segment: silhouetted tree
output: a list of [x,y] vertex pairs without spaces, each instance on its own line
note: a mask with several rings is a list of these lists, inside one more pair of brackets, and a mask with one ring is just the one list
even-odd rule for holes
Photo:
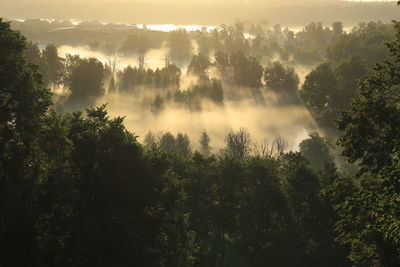
[[318,169],[322,169],[327,164],[333,164],[333,159],[330,153],[329,148],[325,140],[320,137],[318,133],[310,133],[309,138],[304,140],[299,144],[300,152],[309,162],[311,167]]
[[173,62],[179,65],[183,64],[185,61],[190,60],[190,58],[192,54],[192,49],[191,40],[187,32],[183,29],[178,29],[180,30],[173,31],[169,33],[169,38],[168,43],[170,51],[169,54]]
[[76,57],[74,58],[70,58],[69,74],[68,72],[65,82],[69,89],[71,93],[69,96],[67,103],[68,107],[73,109],[80,108],[93,105],[98,97],[102,96],[104,93],[103,81],[104,79],[104,68],[102,63],[95,58],[83,59]]
[[226,148],[224,150],[224,154],[225,154],[229,157],[235,158],[240,160],[250,156],[250,152],[251,153],[253,148],[251,142],[250,135],[246,129],[242,128],[237,132],[232,131],[226,136],[225,140],[226,144]]
[[43,50],[42,55],[44,60],[47,64],[48,68],[48,72],[46,74],[45,84],[55,85],[61,82],[61,77],[63,70],[63,64],[62,59],[58,56],[58,52],[57,47],[52,44],[50,44],[46,46],[47,47]]
[[211,152],[210,142],[210,138],[206,131],[203,131],[203,132],[199,141],[200,147],[200,153],[201,153],[206,156],[209,156]]

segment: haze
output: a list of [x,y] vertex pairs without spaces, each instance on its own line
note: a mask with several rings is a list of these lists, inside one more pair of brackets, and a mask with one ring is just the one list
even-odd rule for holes
[[0,16],[11,18],[41,18],[95,20],[111,22],[158,24],[189,24],[216,25],[224,23],[233,23],[238,19],[265,19],[272,23],[277,23],[293,25],[302,25],[311,21],[319,21],[329,24],[338,20],[347,23],[355,24],[360,20],[378,20],[389,21],[398,17],[399,11],[392,9],[396,2],[388,2],[378,5],[371,4],[366,6],[359,6],[359,1],[354,3],[336,0],[308,0],[286,1],[271,0],[267,1],[257,0],[217,0],[213,1],[209,0],[202,1],[192,0],[185,1],[171,0],[164,1],[158,0],[143,1],[139,0],[120,0],[116,1],[106,0],[87,0],[83,1],[73,0],[69,1],[57,0],[17,0],[13,1],[0,0]]

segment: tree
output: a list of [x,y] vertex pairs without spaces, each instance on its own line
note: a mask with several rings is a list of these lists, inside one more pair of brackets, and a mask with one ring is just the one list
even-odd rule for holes
[[169,266],[186,267],[194,266],[198,249],[198,247],[195,241],[196,233],[190,229],[190,212],[188,208],[187,202],[189,198],[185,190],[185,187],[187,180],[180,177],[171,170],[168,170],[164,175],[164,186],[161,192],[162,199],[159,205],[152,208],[151,213],[162,221],[159,233],[158,251],[160,260],[158,265],[165,267]]
[[157,143],[156,145],[156,138],[154,134],[149,130],[145,137],[144,142],[144,146],[146,150],[150,150],[156,147]]
[[175,140],[175,148],[176,152],[184,157],[190,157],[192,153],[191,151],[190,142],[188,135],[180,133],[178,133]]
[[299,78],[295,71],[293,67],[284,66],[278,61],[271,63],[265,68],[264,73],[264,79],[266,86],[277,92],[285,98],[286,102],[292,103],[296,103],[297,93],[299,82]]
[[212,149],[209,144],[210,144],[210,138],[206,131],[203,131],[201,137],[199,141],[200,147],[200,153],[201,153],[206,156],[209,156],[211,152],[211,148]]
[[198,34],[196,37],[196,41],[198,45],[199,48],[198,49],[199,54],[203,55],[207,58],[209,58],[212,47],[211,41],[206,30],[206,31],[199,33]]
[[318,123],[323,127],[331,127],[335,118],[335,115],[332,108],[334,104],[334,96],[336,92],[337,88],[337,81],[335,75],[331,66],[329,63],[323,63],[316,68],[307,75],[301,91],[299,92],[302,99],[305,105],[309,108],[312,113],[316,118]]
[[156,115],[157,115],[165,109],[165,106],[164,99],[160,96],[158,94],[151,105],[151,112]]
[[272,142],[268,139],[264,139],[261,143],[259,147],[257,147],[256,154],[257,156],[265,159],[269,159],[274,157],[278,157],[282,156],[287,148],[288,144],[286,140],[281,137],[277,137],[279,138],[275,138]]
[[261,80],[263,72],[263,69],[255,57],[247,56],[241,51],[236,52],[236,53],[229,55],[223,52],[217,52],[215,55],[215,64],[221,75],[223,79],[231,83],[233,83],[239,86],[244,86],[252,88],[257,88],[261,87]]
[[275,61],[265,68],[264,75],[264,79],[267,86],[276,91],[280,90],[287,91],[296,91],[299,83],[299,79],[293,68],[282,65],[279,61]]
[[246,129],[242,128],[237,132],[233,131],[229,132],[225,139],[226,144],[226,148],[224,150],[224,154],[230,157],[235,159],[242,160],[250,156],[250,154],[253,148],[251,142],[250,135]]
[[201,110],[201,105],[203,100],[208,100],[214,103],[219,105],[223,104],[224,98],[224,94],[221,81],[215,79],[207,80],[200,81],[200,83],[191,87],[184,91],[177,91],[174,95],[174,100],[179,103],[186,105],[189,108],[193,110]]
[[37,43],[33,43],[30,41],[26,43],[26,49],[24,50],[24,54],[26,58],[27,62],[38,66],[38,70],[39,72],[42,76],[42,80],[43,84],[45,87],[49,85],[48,82],[47,74],[49,70],[49,68],[48,64],[43,57]]
[[367,67],[365,62],[360,56],[355,56],[347,60],[342,61],[340,64],[335,67],[334,71],[337,78],[337,91],[334,96],[332,96],[334,104],[335,109],[340,110],[349,110],[351,107],[351,101],[356,95],[359,80],[367,73]]
[[262,58],[262,54],[263,42],[264,41],[261,35],[257,34],[253,41],[252,40],[251,49],[251,55],[256,58]]
[[206,71],[211,65],[211,64],[208,59],[208,58],[201,54],[197,55],[194,55],[190,64],[188,68],[188,73],[191,74],[197,75],[200,79],[207,79],[208,77],[206,73]]
[[183,29],[178,29],[180,30],[173,31],[169,33],[169,38],[168,43],[170,51],[169,54],[172,60],[178,65],[182,65],[185,61],[190,60],[190,56],[192,55],[192,50],[191,39],[189,38],[189,34]]
[[229,55],[221,51],[217,51],[215,54],[215,64],[222,77],[227,80],[231,79],[229,56]]
[[158,144],[160,150],[165,153],[170,153],[175,152],[176,145],[176,141],[174,135],[173,135],[169,132],[167,132],[159,137]]
[[335,206],[339,219],[335,226],[338,234],[338,241],[349,246],[351,250],[349,257],[356,266],[364,266],[368,264],[375,266],[395,266],[400,264],[399,257],[400,249],[399,234],[398,230],[400,223],[398,216],[393,214],[399,214],[399,168],[398,137],[400,132],[399,125],[400,51],[400,24],[395,21],[394,26],[396,30],[394,41],[388,45],[390,57],[376,65],[360,84],[359,92],[353,100],[351,110],[343,113],[338,122],[339,128],[343,133],[339,140],[344,149],[343,153],[352,162],[358,162],[362,168],[352,181],[354,190],[344,192],[345,199]]
[[114,77],[111,77],[108,89],[108,93],[113,93],[117,92],[117,89]]
[[333,33],[336,38],[343,34],[344,33],[343,28],[343,23],[339,21],[332,23],[332,27]]
[[77,112],[69,116],[68,136],[73,145],[72,158],[75,171],[81,175],[74,183],[75,190],[79,192],[79,200],[66,247],[73,265],[126,265],[151,263],[150,258],[155,258],[145,246],[153,246],[158,233],[149,226],[150,219],[146,215],[146,208],[152,205],[157,198],[153,191],[158,185],[157,179],[147,175],[147,168],[142,156],[142,148],[136,140],[136,136],[126,130],[121,117],[110,119],[104,106],[97,108],[88,109],[84,118],[82,112]]
[[181,71],[177,66],[173,64],[169,64],[168,66],[160,70],[161,82],[161,88],[166,88],[171,87],[175,89],[179,89],[180,85]]
[[[390,44],[389,48],[391,57],[376,65],[371,73],[366,76],[364,80],[360,83],[359,94],[354,98],[351,111],[343,113],[338,122],[339,129],[345,133],[340,139],[340,143],[344,148],[343,154],[353,162],[361,159],[361,164],[369,169],[381,168],[383,166],[390,165],[393,157],[393,151],[397,147],[399,142],[398,135],[399,130],[398,125],[399,120],[398,116],[399,112],[398,106],[399,98],[399,77],[398,73],[399,67],[400,48],[399,41],[400,37],[397,31],[395,41]],[[396,29],[399,31],[399,25],[395,24]]]
[[377,62],[388,55],[387,51],[385,47],[385,43],[391,40],[393,35],[393,29],[392,25],[379,22],[370,22],[368,23],[362,23],[357,27],[356,27],[348,34],[343,34],[336,38],[327,49],[327,57],[329,61],[336,64],[341,62],[354,56],[360,56],[370,68]]
[[309,133],[309,138],[304,140],[299,144],[300,152],[309,162],[311,167],[318,169],[322,169],[328,164],[333,164],[333,159],[330,153],[329,148],[325,139],[320,137],[318,133]]
[[36,226],[38,222],[38,204],[37,195],[40,191],[41,178],[45,178],[46,172],[43,165],[39,142],[46,113],[51,104],[51,96],[49,90],[43,88],[37,66],[27,63],[24,53],[26,46],[26,40],[19,32],[10,30],[10,24],[0,19],[0,197],[0,211],[2,215],[0,221],[0,264],[9,266],[24,265],[38,265],[38,238]]
[[339,117],[341,111],[350,107],[352,97],[356,95],[358,82],[363,76],[367,70],[365,63],[360,57],[356,56],[342,62],[334,67],[329,63],[323,63],[307,75],[301,91],[299,93],[305,105],[313,114],[320,126],[331,131],[335,129],[334,121]]
[[259,88],[261,85],[261,79],[263,71],[262,67],[259,63],[256,58],[252,57],[246,57],[243,52],[240,51],[231,55],[229,58],[233,71],[233,79],[237,85],[243,86],[247,86],[253,88]]
[[45,84],[55,85],[59,83],[60,83],[63,69],[63,64],[62,60],[58,55],[58,51],[56,46],[52,44],[48,44],[42,53],[43,58],[47,64],[48,68],[48,71],[46,77],[47,83],[45,80]]
[[[339,218],[335,227],[338,234],[337,240],[351,248],[348,257],[352,261],[354,266],[363,266],[367,265],[376,266],[394,266],[399,265],[400,261],[398,256],[400,252],[399,231],[400,222],[397,215],[400,211],[399,207],[400,201],[400,196],[398,178],[399,173],[398,154],[396,154],[395,164],[381,171],[377,174],[367,173],[353,181],[356,190],[350,193],[345,191],[346,199],[335,206]],[[356,188],[358,183],[362,184],[362,188]]]
[[94,104],[97,98],[104,94],[103,82],[104,78],[104,68],[102,63],[98,60],[94,58],[83,59],[79,58],[70,58],[70,62],[69,71],[67,74],[66,81],[65,81],[71,93],[68,99],[67,104],[68,108],[75,109],[90,106]]
[[305,266],[348,266],[346,259],[346,250],[335,242],[334,228],[335,216],[329,202],[324,201],[320,193],[322,188],[320,176],[308,167],[307,160],[299,153],[295,153],[291,152],[284,155],[279,163],[282,170],[280,174],[283,181],[285,195],[287,196],[288,206],[292,218],[291,231],[292,249],[300,251],[296,258],[295,264]]

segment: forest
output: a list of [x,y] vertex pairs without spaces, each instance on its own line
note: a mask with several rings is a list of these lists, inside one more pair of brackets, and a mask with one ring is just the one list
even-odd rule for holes
[[[0,19],[0,214],[0,266],[199,266],[244,267],[273,266],[400,266],[400,22],[385,23],[378,21],[362,22],[348,30],[340,20],[330,25],[312,22],[297,30],[277,24],[240,22],[195,30],[180,28],[169,31],[151,30],[145,25],[111,24],[89,21],[78,22],[32,19],[22,21]],[[79,53],[61,53],[66,47],[80,49]]]

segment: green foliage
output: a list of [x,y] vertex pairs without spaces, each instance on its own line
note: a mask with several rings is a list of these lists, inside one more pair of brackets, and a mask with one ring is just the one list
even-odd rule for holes
[[261,80],[263,72],[263,68],[259,63],[256,58],[249,56],[248,58],[241,50],[233,54],[229,55],[222,52],[217,52],[215,56],[215,64],[224,79],[239,86],[241,86],[253,88],[257,88],[261,87]]
[[151,112],[156,115],[157,115],[162,112],[165,108],[165,102],[163,98],[161,96],[157,95],[154,100],[152,104],[151,105]]
[[201,153],[205,156],[209,156],[211,154],[211,150],[212,148],[210,146],[210,138],[206,131],[203,131],[200,140],[199,138],[200,149],[200,153]]
[[[384,61],[376,65],[371,73],[367,75],[360,85],[359,93],[353,101],[351,111],[345,112],[339,120],[339,129],[345,132],[340,141],[344,149],[344,154],[353,162],[360,159],[362,165],[372,169],[381,167],[390,164],[393,157],[393,151],[398,145],[398,128],[399,100],[398,96],[399,86],[399,66],[400,48],[399,41],[400,37],[398,32],[397,32],[395,41],[389,46],[391,57]],[[399,25],[395,24],[397,31],[399,31]]]
[[185,61],[190,60],[190,58],[192,54],[192,49],[191,40],[188,33],[183,29],[179,29],[170,33],[168,43],[170,51],[170,56],[173,61],[174,62],[178,65],[182,65]]
[[367,265],[376,266],[395,266],[399,264],[399,260],[398,256],[400,252],[399,231],[399,219],[397,215],[399,212],[399,199],[398,161],[394,165],[383,170],[378,174],[367,173],[359,177],[355,182],[362,185],[362,187],[345,193],[346,198],[339,203],[335,207],[339,216],[339,220],[336,224],[336,230],[338,233],[338,241],[349,246],[351,250],[348,258],[357,266],[363,266]]
[[393,33],[393,27],[389,24],[384,24],[380,22],[371,22],[367,23],[361,23],[356,27],[352,29],[351,33],[342,35],[333,42],[327,50],[327,58],[334,63],[338,63],[354,56],[359,56],[364,60],[365,60],[368,66],[372,66],[379,61],[388,55],[385,44],[392,39]]
[[57,47],[52,44],[48,44],[42,53],[43,60],[47,63],[48,69],[49,70],[45,73],[44,82],[46,84],[58,84],[60,83],[63,70],[63,63],[62,59],[58,56],[58,52]]
[[307,48],[299,47],[301,48],[296,48],[293,53],[293,60],[298,63],[303,65],[310,66],[314,66],[317,64],[319,64],[324,61],[324,58],[314,49],[306,47]]
[[62,74],[64,70],[63,60],[58,56],[58,52],[57,47],[52,44],[47,45],[43,51],[40,51],[38,45],[31,42],[27,42],[27,47],[24,51],[25,56],[28,63],[34,64],[39,67],[39,72],[41,73],[44,86],[48,86],[60,84],[62,80]]
[[299,83],[299,79],[293,68],[282,65],[279,61],[274,61],[276,62],[271,63],[265,68],[264,75],[264,79],[268,87],[274,90],[279,91],[296,91]]
[[169,88],[178,89],[180,84],[181,70],[176,66],[171,64],[167,67],[160,69],[153,70],[128,66],[122,70],[117,73],[118,81],[117,87],[118,87],[120,92],[131,92],[136,90],[141,87],[148,87],[153,89],[162,88]]
[[160,259],[159,266],[180,266],[184,267],[189,266],[194,266],[198,249],[196,242],[196,233],[190,229],[190,211],[187,203],[189,198],[185,190],[186,185],[188,181],[178,176],[171,170],[167,170],[163,178],[165,181],[165,185],[161,192],[161,201],[159,206],[157,206],[156,210],[151,210],[151,213],[158,217],[161,222],[161,227],[159,235],[159,254]]
[[105,91],[103,86],[104,74],[104,67],[102,63],[95,58],[82,59],[78,56],[70,56],[67,60],[68,64],[67,71],[64,83],[68,88],[71,91],[66,104],[66,109],[74,110],[81,109],[93,105],[98,97],[102,96]]
[[225,139],[226,145],[224,152],[225,155],[231,158],[239,160],[242,160],[249,157],[252,150],[253,149],[249,132],[246,129],[242,128],[240,130],[236,132],[232,131],[227,135]]
[[281,96],[282,100],[287,103],[294,104],[299,102],[298,100],[297,93],[299,82],[299,78],[295,71],[292,67],[285,66],[278,61],[274,61],[276,62],[271,63],[265,68],[264,73],[264,80],[266,84],[267,88],[269,88],[278,93],[279,96]]
[[343,23],[339,21],[332,23],[332,29],[335,37],[337,37],[343,34],[344,32],[343,27]]
[[188,67],[188,74],[191,74],[196,75],[201,79],[207,79],[208,77],[206,73],[207,68],[211,66],[211,64],[207,57],[202,54],[198,54],[200,55],[194,55],[190,64]]
[[306,106],[313,114],[320,126],[330,129],[335,129],[334,120],[337,119],[341,111],[350,108],[351,100],[356,94],[359,79],[360,79],[366,74],[366,67],[364,61],[358,57],[354,57],[342,62],[339,65],[333,66],[329,63],[323,63],[307,75],[301,91],[300,92],[300,96]]
[[[200,152],[192,153],[188,135],[165,133],[157,138],[151,131],[146,135],[143,146],[137,142],[137,137],[126,129],[121,117],[109,118],[105,105],[70,114],[59,115],[51,109],[51,93],[42,87],[40,70],[48,83],[55,83],[62,69],[55,47],[50,45],[41,53],[36,45],[26,43],[24,38],[0,20],[0,214],[0,266],[321,266],[349,266],[348,257],[355,266],[398,266],[400,250],[399,214],[400,194],[399,117],[400,25],[395,23],[396,35],[389,47],[391,57],[379,64],[364,79],[356,91],[357,82],[366,72],[364,60],[369,64],[377,54],[364,58],[384,38],[386,26],[371,24],[344,35],[341,23],[335,23],[332,30],[315,23],[308,25],[297,37],[277,25],[269,32],[253,27],[259,36],[251,45],[244,39],[244,25],[221,26],[219,31],[202,34],[204,50],[221,48],[229,53],[216,53],[216,65],[225,80],[240,86],[260,88],[263,70],[257,59],[249,56],[269,48],[289,60],[291,53],[285,46],[310,47],[320,53],[330,40],[356,38],[360,47],[367,44],[360,57],[342,55],[346,60],[321,64],[308,75],[300,95],[321,126],[329,126],[342,109],[353,108],[339,119],[339,127],[344,133],[340,140],[346,156],[363,167],[355,177],[342,177],[337,171],[325,139],[314,133],[301,143],[299,153],[284,153],[286,143],[280,139],[258,154],[245,128],[227,135],[225,146],[218,155],[211,155],[210,138],[204,131],[200,139]],[[77,108],[93,104],[95,99],[103,94],[104,66],[97,60],[70,56],[66,59],[63,80],[71,92],[67,103]],[[178,89],[181,72],[176,66],[168,63],[165,68],[156,71],[129,67],[118,74],[119,91],[135,90],[140,86]],[[175,100],[195,106],[205,98],[221,105],[224,96],[221,81],[203,78],[199,84],[173,96]],[[267,67],[264,79],[273,90],[296,91],[298,80],[293,70],[277,62]],[[174,60],[186,60],[190,50],[190,35],[182,30],[172,33],[170,45]],[[206,57],[194,57],[190,71],[202,77],[210,62]],[[158,95],[152,106],[154,114],[162,110],[165,100]]]
[[154,134],[149,130],[144,139],[143,145],[144,143],[144,148],[148,151],[150,151],[156,147],[156,138]]
[[188,89],[184,91],[177,90],[173,96],[173,100],[177,103],[182,104],[192,110],[201,110],[202,100],[208,100],[214,103],[219,105],[223,104],[224,96],[222,85],[221,81],[215,79],[207,80],[203,80],[198,83],[200,84],[195,85]]
[[304,29],[296,35],[296,41],[297,45],[304,46],[302,47],[307,46],[314,49],[318,50],[322,50],[326,47],[327,47],[332,38],[332,30],[327,27],[324,28],[321,22],[316,23],[312,22],[304,27]]
[[[362,168],[349,187],[349,182],[342,181],[327,191],[333,200],[339,219],[336,224],[337,240],[351,248],[349,259],[357,266],[396,266],[400,264],[398,256],[400,252],[399,234],[399,174],[398,135],[399,100],[398,96],[400,64],[400,24],[395,21],[394,26],[396,30],[394,41],[388,45],[391,57],[376,65],[360,84],[359,92],[353,101],[351,111],[344,112],[338,121],[339,129],[343,131],[343,135],[339,141],[344,149],[343,154],[348,157],[351,162],[359,162]],[[341,189],[341,193],[336,193],[337,189]],[[337,201],[338,196],[341,201]]]
[[[147,71],[141,68],[138,68],[129,66],[117,73],[118,79],[118,85],[119,89],[121,92],[125,92],[134,91],[137,87],[142,86],[154,86],[153,83],[154,77],[156,73],[153,72],[153,70],[149,69]],[[157,69],[158,73],[159,75],[159,69],[158,71]]]
[[204,55],[207,59],[210,56],[212,45],[211,39],[206,31],[201,31],[203,32],[199,32],[195,38],[196,41],[198,46],[198,50],[200,55]]
[[326,63],[320,65],[315,69],[308,74],[301,90],[300,95],[305,105],[317,116],[317,120],[321,126],[327,126],[332,119],[332,109],[330,108],[333,104],[332,94],[333,96],[336,90],[337,84],[336,78],[330,64]]
[[2,265],[24,265],[35,264],[38,258],[37,251],[37,239],[35,226],[39,216],[41,207],[38,202],[39,187],[43,174],[43,159],[40,155],[40,136],[46,113],[51,103],[51,97],[50,92],[42,87],[41,78],[36,66],[27,63],[23,52],[26,47],[25,38],[17,32],[11,30],[9,23],[4,22],[0,18],[0,197],[0,211],[2,215],[0,221],[0,257]]
[[261,79],[263,71],[262,67],[259,63],[256,58],[252,57],[246,57],[243,52],[238,52],[230,56],[230,63],[233,69],[233,79],[237,85],[246,86],[253,88],[259,88],[261,85]]
[[321,169],[327,164],[333,164],[333,159],[330,153],[329,148],[325,139],[320,137],[318,133],[310,133],[309,138],[304,140],[299,144],[300,152],[309,162],[311,167],[317,169]]
[[191,153],[190,141],[189,137],[185,134],[179,133],[175,136],[176,137],[169,132],[163,134],[157,139],[156,145],[160,151],[161,152],[167,154],[178,155],[186,158],[190,157],[192,152]]

